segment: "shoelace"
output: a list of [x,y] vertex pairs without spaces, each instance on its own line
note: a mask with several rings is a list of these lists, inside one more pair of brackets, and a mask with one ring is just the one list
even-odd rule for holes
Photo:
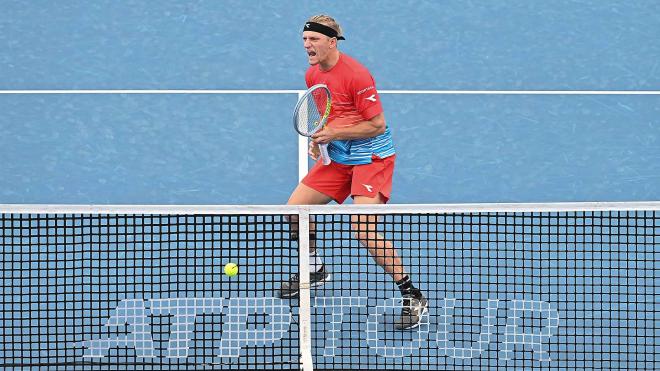
[[402,315],[412,315],[413,313],[412,306],[414,298],[403,297],[403,302]]

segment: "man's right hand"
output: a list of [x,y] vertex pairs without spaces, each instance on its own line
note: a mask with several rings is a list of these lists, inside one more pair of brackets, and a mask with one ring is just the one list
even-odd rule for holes
[[308,153],[311,158],[315,161],[317,161],[320,155],[319,145],[312,141],[310,141],[309,144]]

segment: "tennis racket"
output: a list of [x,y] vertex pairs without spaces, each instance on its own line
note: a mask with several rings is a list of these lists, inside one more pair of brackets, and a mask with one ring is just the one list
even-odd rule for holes
[[[331,93],[327,86],[323,84],[317,84],[308,89],[305,93],[299,100],[294,110],[293,119],[294,128],[302,136],[310,137],[314,134],[323,129],[327,122],[331,109]],[[327,144],[320,144],[319,147],[321,158],[324,165],[329,165],[331,161],[328,153]]]

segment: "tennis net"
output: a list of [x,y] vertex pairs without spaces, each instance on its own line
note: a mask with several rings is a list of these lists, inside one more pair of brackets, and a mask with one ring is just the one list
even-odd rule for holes
[[[429,370],[504,369],[660,369],[660,303],[660,202],[626,203],[341,206],[112,206],[0,205],[0,282],[0,368],[79,369],[301,369],[424,369]],[[404,301],[392,277],[373,258],[380,253],[392,254],[389,242],[401,259],[403,268],[428,301],[428,310],[411,330],[396,329]],[[309,246],[315,247],[332,279],[316,287],[310,273]],[[299,295],[281,299],[280,285],[298,273]],[[239,274],[233,277],[223,275],[223,266],[230,261],[239,265]]]

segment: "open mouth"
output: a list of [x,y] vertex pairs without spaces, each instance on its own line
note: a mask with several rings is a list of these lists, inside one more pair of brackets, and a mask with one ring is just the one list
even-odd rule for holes
[[316,52],[312,51],[308,51],[307,54],[308,52],[308,56],[316,56]]

